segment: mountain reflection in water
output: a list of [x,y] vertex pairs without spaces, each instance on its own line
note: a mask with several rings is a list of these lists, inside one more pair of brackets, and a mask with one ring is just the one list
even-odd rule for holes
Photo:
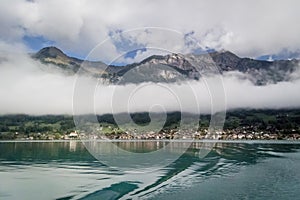
[[[102,162],[94,158],[87,150],[84,144],[79,141],[67,141],[65,142],[0,142],[0,174],[1,178],[0,189],[0,199],[133,199],[137,198],[152,199],[199,199],[200,195],[204,199],[239,199],[243,198],[258,199],[270,199],[275,198],[296,199],[300,186],[300,176],[298,172],[300,165],[299,143],[257,142],[217,142],[210,152],[210,147],[212,143],[197,142],[188,143],[188,147],[183,153],[176,148],[169,148],[167,154],[172,153],[179,158],[170,163],[166,162],[164,166],[160,167],[155,164],[143,172],[143,165],[136,165],[136,170],[125,170],[111,165],[104,160],[109,157],[107,148],[113,149],[106,142],[106,151],[100,151],[107,156]],[[145,156],[149,153],[157,151],[170,144],[166,141],[146,141],[140,142],[126,141],[120,142],[114,141],[113,145],[124,151]],[[205,147],[208,147],[205,155],[198,152],[205,151]],[[105,146],[101,141],[97,146]],[[110,152],[113,160],[115,152]],[[145,159],[151,164],[151,160]]]

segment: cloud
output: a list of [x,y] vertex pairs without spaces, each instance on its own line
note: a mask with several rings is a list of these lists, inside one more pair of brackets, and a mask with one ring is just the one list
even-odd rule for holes
[[263,86],[256,86],[248,81],[239,79],[231,76],[232,77],[224,77],[224,84],[226,92],[227,102],[227,109],[242,108],[262,108],[260,109],[272,108],[276,109],[283,108],[299,108],[300,104],[300,96],[297,92],[300,88],[300,79],[290,82],[280,82],[276,84],[271,84]]
[[[175,1],[171,0],[159,1],[149,1],[145,0],[135,1],[103,1],[93,0],[89,1],[81,0],[75,2],[70,0],[54,0],[50,1],[44,0],[27,1],[15,0],[2,0],[0,10],[0,40],[16,43],[21,43],[24,36],[42,37],[52,41],[58,46],[67,51],[84,57],[98,44],[109,37],[110,32],[116,30],[126,30],[138,27],[162,27],[176,30],[185,34],[193,32],[193,36],[203,45],[211,48],[231,50],[241,56],[255,56],[275,54],[285,49],[293,52],[298,50],[300,45],[300,28],[297,24],[300,17],[298,10],[300,2],[296,0],[278,1],[267,0],[263,1],[240,1],[236,0],[222,1],[218,0],[206,1],[191,0],[185,1]],[[111,59],[118,56],[117,47],[109,49],[105,52],[101,52],[101,58]],[[160,41],[161,36],[157,35],[156,41]],[[139,44],[146,40],[141,38]]]
[[[208,77],[204,80],[187,82],[179,84],[163,84],[145,83],[137,85],[131,84],[124,86],[100,86],[96,92],[96,109],[98,113],[125,112],[129,111],[136,112],[150,111],[154,105],[162,107],[167,111],[181,111],[195,113],[211,113],[213,108],[215,112],[240,108],[268,109],[291,108],[299,108],[300,104],[300,94],[296,91],[300,91],[300,80],[289,82],[280,82],[276,84],[272,84],[263,86],[256,86],[249,81],[232,75],[228,76],[226,74],[221,77],[218,76]],[[218,88],[208,84],[218,82],[221,78],[224,84]],[[225,93],[222,90],[224,87]],[[163,111],[161,109],[157,111]]]
[[70,114],[72,109],[72,93],[74,77],[65,76],[56,72],[51,73],[46,69],[51,68],[55,69],[55,66],[45,66],[36,61],[32,60],[27,54],[18,53],[20,54],[8,54],[11,56],[6,56],[0,64],[0,77],[1,83],[0,92],[1,96],[0,101],[0,113],[3,114],[19,113],[36,114]]

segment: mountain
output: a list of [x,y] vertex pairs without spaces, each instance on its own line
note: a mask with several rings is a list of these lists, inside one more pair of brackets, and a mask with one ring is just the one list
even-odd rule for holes
[[299,68],[300,61],[295,59],[291,60],[283,60],[269,61],[257,60],[249,58],[241,58],[230,52],[227,51],[223,52],[215,52],[210,54],[210,55],[222,72],[238,71],[243,73],[248,76],[251,81],[258,85],[264,85],[270,83],[275,83],[283,81],[288,81],[292,78],[291,75],[294,72]]
[[49,64],[53,64],[58,66],[64,69],[74,71],[72,72],[77,72],[80,67],[82,60],[76,58],[70,57],[65,54],[59,49],[55,47],[47,47],[42,49],[32,56],[34,58],[39,60],[43,63]]
[[[65,53],[56,47],[50,46],[51,47],[46,47],[40,50],[36,53],[32,55],[32,58],[36,59],[45,64],[52,64],[72,74],[76,73],[82,65],[83,64],[83,60],[76,58],[67,56]],[[105,69],[106,65],[102,62],[96,62],[89,61],[85,62],[86,69],[87,73],[89,71],[92,73],[102,73],[101,69]]]
[[198,80],[204,75],[218,73],[237,72],[241,72],[244,78],[248,79],[257,85],[262,85],[284,81],[288,81],[292,78],[291,74],[297,69],[300,63],[299,60],[285,60],[269,61],[257,60],[249,58],[241,58],[231,52],[227,51],[214,52],[206,54],[195,55],[191,54],[185,55],[178,54],[160,55],[153,55],[140,62],[122,66],[107,65],[102,62],[86,61],[68,56],[59,49],[55,47],[47,47],[42,49],[32,56],[34,58],[45,64],[51,64],[58,67],[71,74],[78,72],[79,68],[82,68],[81,72],[100,78],[105,82],[118,83],[136,83],[148,81],[159,82],[175,82],[179,80],[192,79]]

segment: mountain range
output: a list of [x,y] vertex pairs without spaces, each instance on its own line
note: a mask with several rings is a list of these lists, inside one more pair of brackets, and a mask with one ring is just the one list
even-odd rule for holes
[[281,60],[271,61],[257,60],[249,58],[241,58],[229,51],[222,51],[196,55],[192,54],[182,55],[183,54],[154,55],[147,58],[138,63],[135,63],[122,66],[107,65],[103,62],[99,61],[86,61],[66,55],[63,51],[55,47],[46,47],[31,55],[35,59],[45,64],[53,66],[68,74],[74,74],[78,72],[100,78],[103,82],[114,83],[138,83],[146,81],[159,82],[175,82],[179,80],[193,79],[197,80],[206,75],[218,73],[223,74],[233,72],[240,72],[241,77],[248,79],[256,85],[263,85],[285,81],[289,81],[293,79],[292,73],[299,69],[300,61],[295,59],[291,60]]

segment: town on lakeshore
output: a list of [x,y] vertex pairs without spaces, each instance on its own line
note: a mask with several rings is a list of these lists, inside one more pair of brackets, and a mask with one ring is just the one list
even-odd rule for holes
[[180,113],[168,113],[166,121],[163,127],[159,129],[149,127],[144,129],[149,123],[148,115],[145,113],[132,114],[132,119],[143,128],[138,130],[125,121],[121,126],[116,124],[112,115],[108,115],[98,116],[98,123],[88,123],[80,128],[75,126],[73,116],[52,115],[40,116],[18,115],[10,115],[0,116],[0,140],[67,140],[86,139],[99,140],[103,139],[124,140],[201,140],[206,139],[229,140],[300,140],[300,110],[295,109],[293,110],[239,110],[228,112],[226,118],[223,128],[214,130],[210,128],[210,116],[201,116],[198,124],[187,123],[184,127],[180,127]]
[[284,134],[279,132],[265,131],[261,131],[257,132],[252,130],[251,127],[242,127],[238,129],[228,130],[224,130],[214,131],[212,134],[208,129],[196,130],[190,129],[192,130],[162,130],[156,133],[152,131],[142,133],[132,132],[120,132],[115,129],[110,133],[101,133],[101,131],[89,133],[77,131],[73,131],[69,133],[61,134],[50,134],[52,133],[44,134],[39,133],[26,135],[15,132],[15,139],[18,140],[76,140],[80,139],[85,140],[104,140],[108,139],[113,140],[203,140],[207,139],[222,140],[300,140],[300,134],[293,129],[291,134]]

